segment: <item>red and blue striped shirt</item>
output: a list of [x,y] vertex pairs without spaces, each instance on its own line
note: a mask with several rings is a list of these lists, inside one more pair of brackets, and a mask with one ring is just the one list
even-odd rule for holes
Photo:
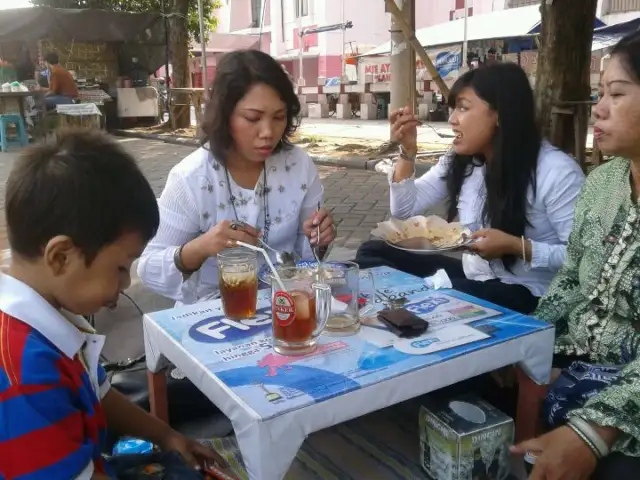
[[104,343],[104,337],[96,334],[83,318],[58,311],[27,285],[3,274],[0,278],[0,480],[72,479],[90,479],[93,473],[109,474],[101,453],[106,434],[106,419],[100,401],[110,387],[104,370],[99,364],[100,352]]

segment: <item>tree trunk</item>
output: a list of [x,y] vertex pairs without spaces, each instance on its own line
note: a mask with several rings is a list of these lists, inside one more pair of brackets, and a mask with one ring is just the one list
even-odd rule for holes
[[[391,73],[390,98],[389,112],[390,111],[406,107],[412,107],[412,102],[415,98],[415,83],[416,53],[407,42],[402,31],[396,21],[393,15],[391,17],[391,55],[390,59]],[[414,16],[415,8],[415,0],[400,0],[396,2],[401,9],[405,19],[411,28],[415,30],[415,20]]]
[[[172,67],[173,84],[170,86],[178,88],[191,86],[191,77],[188,64],[189,52],[189,34],[187,25],[187,18],[189,6],[189,0],[171,0],[170,5],[169,30],[169,45],[170,59]],[[178,95],[172,94],[173,105],[170,109],[171,121],[175,128],[185,128],[190,126],[190,101],[188,95]],[[187,107],[180,107],[177,105],[187,105]]]
[[[585,102],[590,100],[590,72],[593,26],[596,14],[597,0],[555,0],[551,2],[542,2],[541,7],[542,20],[535,91],[537,113],[543,135],[559,148],[576,156],[580,162],[584,161],[584,151],[588,127],[588,109],[586,105],[576,106],[565,102]],[[578,117],[576,122],[570,111],[575,111]]]

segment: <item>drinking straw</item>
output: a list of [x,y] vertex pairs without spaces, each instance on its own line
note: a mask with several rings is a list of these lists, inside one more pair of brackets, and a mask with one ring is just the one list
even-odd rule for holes
[[277,271],[266,252],[263,248],[258,247],[239,241],[235,241],[236,244],[257,252],[261,253],[265,259],[268,265],[271,270],[273,275],[282,291],[286,292],[286,289]]

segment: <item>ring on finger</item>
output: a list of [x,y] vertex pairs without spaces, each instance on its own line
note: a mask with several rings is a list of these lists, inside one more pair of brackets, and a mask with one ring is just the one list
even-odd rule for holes
[[235,220],[233,221],[232,221],[229,228],[233,230],[238,230],[246,225],[243,222]]

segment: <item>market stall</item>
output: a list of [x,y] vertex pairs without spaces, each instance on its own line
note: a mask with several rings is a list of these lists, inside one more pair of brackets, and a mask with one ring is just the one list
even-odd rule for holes
[[[36,70],[30,91],[47,88],[46,69],[37,66],[42,64],[43,55],[49,52],[57,53],[62,67],[72,73],[78,87],[77,103],[94,103],[110,125],[118,123],[117,105],[118,88],[135,73],[137,82],[131,88],[145,90],[143,97],[158,103],[158,92],[148,85],[148,79],[166,60],[166,38],[161,15],[156,13],[133,13],[86,9],[59,9],[47,7],[38,7],[27,9],[5,10],[0,18],[0,59],[7,63],[17,66],[32,62]],[[132,66],[140,58],[144,58],[144,64],[135,72]],[[141,74],[140,69],[145,69],[146,74]]]

